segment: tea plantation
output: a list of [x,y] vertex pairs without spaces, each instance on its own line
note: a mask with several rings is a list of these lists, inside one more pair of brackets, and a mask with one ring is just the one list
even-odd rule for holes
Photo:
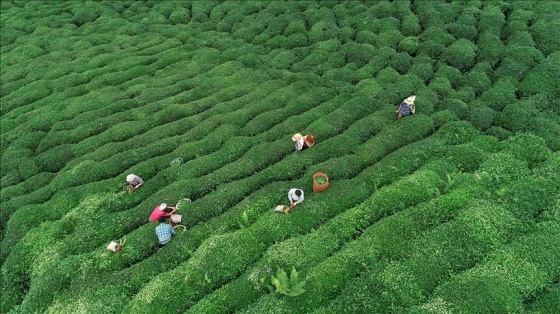
[[[0,1],[1,229],[1,313],[438,313],[560,313],[560,1],[425,1],[421,0],[305,1],[70,1]],[[185,227],[160,249],[149,213],[162,202],[173,205],[186,197],[193,201],[179,209]],[[287,214],[272,211],[278,205],[288,205],[288,189],[303,188],[306,200]],[[398,120],[394,112],[402,100],[416,94],[416,113]],[[314,134],[316,144],[294,154],[293,133]],[[330,187],[319,194],[312,191],[314,173],[327,173]],[[124,190],[128,173],[138,174],[146,183],[131,194]],[[105,249],[111,241],[126,241],[119,253]]]

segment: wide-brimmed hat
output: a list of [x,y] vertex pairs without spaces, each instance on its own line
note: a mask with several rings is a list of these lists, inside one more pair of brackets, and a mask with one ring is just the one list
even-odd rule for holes
[[159,210],[163,211],[164,210],[167,208],[167,204],[165,203],[161,203],[159,207]]
[[404,100],[405,103],[410,105],[414,103],[416,96],[414,95],[412,95],[410,96]]
[[292,136],[292,141],[297,141],[302,138],[302,135],[299,133],[297,133]]
[[135,175],[133,174],[129,174],[128,176],[127,174],[126,180],[128,181],[132,181],[135,177]]

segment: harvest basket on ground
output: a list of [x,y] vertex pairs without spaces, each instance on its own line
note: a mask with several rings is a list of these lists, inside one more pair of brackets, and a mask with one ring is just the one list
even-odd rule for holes
[[313,174],[313,191],[316,193],[321,192],[327,189],[329,185],[329,180],[328,176],[324,173],[320,172]]

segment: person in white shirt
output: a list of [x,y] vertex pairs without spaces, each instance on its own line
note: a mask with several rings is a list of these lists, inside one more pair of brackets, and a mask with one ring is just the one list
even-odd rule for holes
[[302,202],[303,202],[304,198],[304,194],[303,190],[295,188],[291,188],[288,193],[288,197],[290,201],[290,205],[285,211],[285,213],[288,213],[293,207]]

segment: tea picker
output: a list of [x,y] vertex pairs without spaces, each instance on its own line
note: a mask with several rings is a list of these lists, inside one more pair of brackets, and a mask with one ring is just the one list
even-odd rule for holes
[[[180,223],[182,219],[182,215],[172,214],[169,216],[162,216],[158,218],[159,224],[155,229],[155,231],[158,241],[160,247],[168,243],[176,232],[177,229],[181,229],[186,232],[186,226],[182,225],[177,225],[173,226],[173,223]],[[191,203],[191,200],[187,198],[178,201],[173,212]],[[169,223],[167,223],[167,217],[169,217]]]
[[160,217],[169,217],[175,213],[178,209],[177,207],[173,207],[169,206],[165,203],[161,203],[161,204],[155,207],[151,214],[149,218],[149,221],[158,221]]
[[174,234],[176,234],[175,229],[173,229],[173,227],[172,222],[167,223],[167,218],[162,216],[158,219],[159,223],[159,224],[155,229],[156,236],[160,247],[168,243],[171,239]]
[[126,180],[128,184],[128,191],[129,193],[132,192],[140,187],[144,184],[144,180],[140,177],[136,175],[131,173],[132,174],[127,175]]
[[289,213],[290,210],[298,204],[300,204],[304,199],[304,194],[303,190],[295,188],[291,188],[288,193],[288,197],[290,201],[290,206],[287,207],[283,205],[279,205],[274,208],[274,211],[280,213]]
[[406,116],[413,114],[415,114],[415,106],[414,102],[416,97],[415,95],[411,95],[403,101],[395,112],[397,115],[397,119],[400,119]]
[[295,188],[291,188],[288,193],[288,197],[290,201],[290,206],[280,205],[277,206],[272,210],[278,213],[289,213],[290,210],[298,204],[302,202],[304,198],[304,194],[303,190]]
[[170,220],[167,224],[167,218],[162,216],[159,220],[159,225],[155,228],[156,238],[157,236],[159,246],[161,247],[168,243],[172,238],[172,236],[177,234],[177,229],[182,229],[183,232],[186,231],[186,226],[182,225],[177,225],[173,226],[173,224]]

